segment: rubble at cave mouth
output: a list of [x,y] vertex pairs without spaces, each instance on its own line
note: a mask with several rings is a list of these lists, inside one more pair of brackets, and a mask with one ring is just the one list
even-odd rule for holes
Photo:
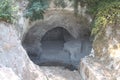
[[[89,55],[90,52],[92,47],[92,43],[89,39],[89,36],[85,36],[81,38],[77,39],[74,38],[67,29],[61,27],[58,27],[51,29],[47,31],[44,35],[44,36],[40,37],[42,38],[40,40],[39,33],[36,32],[38,31],[33,30],[29,30],[27,34],[26,34],[24,39],[22,43],[23,46],[26,50],[31,60],[36,64],[40,66],[63,66],[68,69],[71,70],[77,70],[80,62],[80,59],[87,55]],[[32,34],[34,35],[31,35]]]

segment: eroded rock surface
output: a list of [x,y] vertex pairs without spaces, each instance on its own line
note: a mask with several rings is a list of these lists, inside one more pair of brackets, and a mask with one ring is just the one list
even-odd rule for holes
[[71,71],[62,67],[41,67],[41,68],[45,73],[48,78],[48,80],[81,80],[81,78],[78,71]]
[[[43,74],[40,70],[39,67],[38,67],[32,63],[26,53],[26,52],[21,45],[21,43],[16,33],[16,30],[14,29],[14,25],[9,24],[7,23],[1,22],[0,25],[0,65],[2,65],[7,68],[11,69],[16,75],[17,76],[21,79],[19,80],[46,80],[45,76]],[[8,75],[9,73],[10,72],[6,71],[6,75]],[[0,79],[0,80],[4,80],[1,76]],[[7,79],[9,79],[9,76],[6,76]],[[2,71],[4,72],[4,70]],[[5,75],[4,73],[3,74]]]
[[14,72],[11,68],[3,67],[5,66],[0,66],[0,80],[21,80]]
[[[80,74],[76,71],[77,72],[71,72],[73,71],[66,70],[62,68],[54,68],[56,67],[52,68],[47,67],[45,68],[41,68],[34,64],[33,63],[29,58],[26,52],[23,48],[21,44],[21,42],[18,37],[16,33],[16,31],[14,27],[15,26],[7,23],[1,22],[0,25],[0,80],[73,80],[74,77],[76,80],[80,80],[79,75]],[[51,73],[52,75],[52,76],[50,75]],[[59,73],[56,73],[57,72]]]
[[92,47],[92,43],[89,39],[90,35],[89,25],[88,27],[89,21],[85,17],[78,15],[78,17],[75,17],[73,12],[72,11],[64,10],[47,10],[45,14],[45,19],[41,21],[37,21],[32,23],[29,27],[31,27],[25,35],[25,36],[23,39],[22,45],[26,50],[32,61],[33,60],[36,64],[40,65],[44,64],[45,65],[49,64],[50,66],[51,64],[55,65],[59,66],[55,63],[61,63],[61,64],[58,65],[68,64],[71,64],[78,67],[80,59],[86,55],[88,55],[89,54]]
[[84,57],[81,61],[80,67],[80,71],[81,75],[84,80],[119,80],[120,78],[120,36],[119,38],[120,34],[120,24],[115,24],[117,25],[107,25],[105,28],[101,29],[101,30],[95,38],[93,42],[93,54],[90,54],[92,55],[85,58]]

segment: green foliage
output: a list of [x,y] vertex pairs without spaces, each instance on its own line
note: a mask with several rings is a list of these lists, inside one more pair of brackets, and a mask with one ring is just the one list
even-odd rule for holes
[[87,13],[88,13],[93,16],[97,16],[96,15],[98,11],[98,8],[103,8],[101,7],[106,5],[106,3],[110,4],[114,2],[120,2],[120,0],[71,0],[69,1],[74,1],[74,6],[75,12],[79,12],[77,10],[78,8],[79,2],[81,6],[84,6],[86,3],[87,7]]
[[13,6],[10,5],[12,5],[12,1],[10,0],[0,0],[0,21],[2,21],[11,22],[9,23],[13,22],[14,18],[13,14],[14,10]]
[[54,0],[54,4],[58,7],[66,8],[65,7],[67,6],[65,2],[65,0]]
[[46,0],[29,0],[29,4],[28,5],[25,13],[25,17],[30,19],[31,21],[35,20],[42,19],[44,18],[43,13],[44,15],[44,9],[45,11],[47,7],[48,9],[48,1]]
[[[106,25],[111,24],[113,24],[120,23],[120,0],[75,0],[76,1],[80,2],[78,1],[80,1],[81,4],[87,4],[87,13],[88,13],[92,16],[93,20],[92,25],[92,35],[96,35],[103,27],[106,27]],[[78,3],[77,4],[78,6]]]
[[76,16],[78,12],[78,10],[79,2],[81,6],[84,6],[86,3],[87,7],[87,13],[88,13],[92,16],[93,20],[92,25],[92,35],[96,35],[103,27],[106,27],[106,25],[111,24],[113,24],[120,23],[120,0],[70,0],[68,1],[73,1],[74,3],[74,11]]
[[111,4],[113,2],[119,2],[119,0],[79,0],[87,4],[88,8],[88,13],[93,14],[91,15],[95,15],[98,11],[98,8],[102,7],[108,4],[105,3]]
[[[120,1],[118,0],[69,0],[73,2],[74,2],[74,10],[76,15],[78,11],[78,6],[80,1],[81,4],[87,4],[87,8],[88,8],[87,12],[93,16],[92,32],[92,35],[96,35],[104,26],[105,28],[107,24],[115,24],[119,22],[120,22]],[[27,7],[27,12],[26,10],[25,16],[31,20],[31,21],[39,19],[43,19],[44,17],[43,15],[45,10],[47,9],[49,4],[48,5],[48,0],[29,0],[29,3]],[[57,7],[61,7],[64,8],[66,7],[65,0],[54,0],[54,2]]]
[[101,29],[102,28],[107,26],[105,25],[112,24],[120,23],[120,2],[113,2],[111,3],[105,3],[104,6],[98,8],[98,13],[97,11],[96,17],[93,24],[92,35],[96,35]]
[[76,16],[78,12],[78,6],[79,0],[74,0],[74,12]]

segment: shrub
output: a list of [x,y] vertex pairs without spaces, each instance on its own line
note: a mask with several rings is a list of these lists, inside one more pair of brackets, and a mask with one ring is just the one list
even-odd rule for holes
[[92,31],[92,35],[96,35],[101,29],[102,28],[107,26],[105,25],[112,24],[120,23],[120,2],[111,2],[113,3],[108,4],[110,3],[105,3],[104,6],[98,8],[98,11],[95,18],[93,25]]
[[13,22],[14,19],[13,12],[14,11],[12,6],[10,5],[12,5],[12,1],[10,0],[0,0],[0,21],[11,22],[9,23]]
[[48,1],[46,0],[29,0],[29,3],[26,9],[25,13],[25,17],[30,19],[32,21],[40,19],[43,19],[44,18],[43,13],[44,15],[44,9],[45,11],[48,7]]
[[65,0],[54,0],[54,4],[58,7],[60,7],[64,8],[68,5],[65,3]]

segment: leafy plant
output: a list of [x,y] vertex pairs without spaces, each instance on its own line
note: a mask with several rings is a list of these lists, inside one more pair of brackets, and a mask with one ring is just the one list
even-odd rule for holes
[[87,4],[87,13],[88,13],[92,16],[93,20],[92,25],[92,35],[96,35],[104,26],[105,28],[107,24],[115,24],[119,22],[120,20],[120,0],[74,0],[74,4],[75,6],[74,8],[76,13],[77,13],[78,5],[79,5],[78,2],[80,2],[82,4]]
[[44,9],[45,11],[47,7],[48,9],[48,1],[46,0],[29,0],[29,3],[25,12],[25,17],[30,19],[31,21],[35,20],[42,19],[44,18],[43,13],[44,15]]
[[[120,21],[120,1],[118,0],[68,0],[74,2],[74,10],[76,15],[78,11],[78,6],[80,2],[81,5],[86,4],[87,4],[87,12],[91,15],[93,16],[92,29],[92,34],[95,35],[102,29],[100,28],[106,27],[107,24],[114,24]],[[29,0],[29,2],[26,12],[25,16],[31,20],[31,21],[39,19],[43,19],[44,17],[43,15],[45,10],[47,9],[48,5],[49,5],[47,0]],[[59,7],[63,7],[63,9],[66,5],[64,0],[54,0],[55,2],[54,1],[55,5],[57,5]]]
[[13,14],[12,16],[14,9],[13,11],[13,7],[10,5],[12,5],[12,1],[10,0],[0,0],[0,21],[2,21],[11,22],[9,23],[13,22],[14,18]]
[[54,4],[58,7],[66,8],[65,7],[67,6],[65,2],[65,0],[54,0]]
[[107,26],[105,25],[112,24],[120,23],[120,2],[111,2],[113,3],[108,4],[110,3],[105,3],[104,6],[98,8],[98,13],[97,11],[96,17],[93,24],[94,24],[93,27],[92,31],[92,35],[96,35],[101,29],[102,28]]

